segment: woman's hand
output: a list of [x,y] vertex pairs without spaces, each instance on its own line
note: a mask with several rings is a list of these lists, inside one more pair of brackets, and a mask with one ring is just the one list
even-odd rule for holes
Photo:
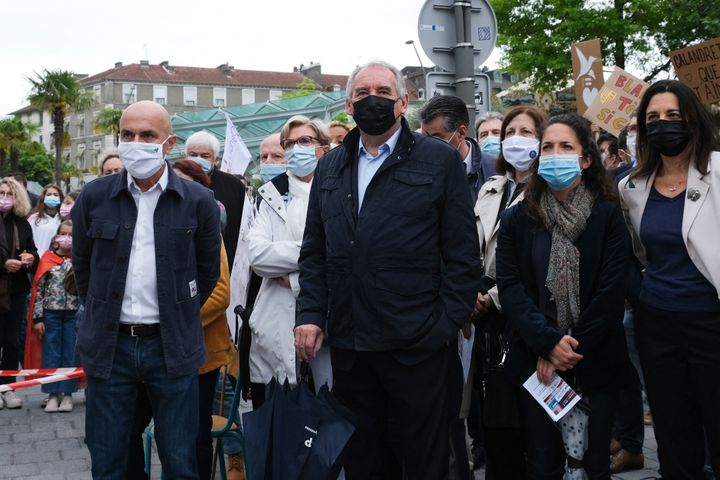
[[537,368],[537,376],[540,381],[544,384],[549,385],[551,381],[555,369],[552,363],[548,361],[541,357],[539,357],[537,363],[536,370]]
[[14,273],[18,271],[22,268],[22,263],[20,260],[12,259],[7,259],[4,265],[6,270],[11,273]]
[[32,328],[34,332],[37,336],[41,338],[44,336],[45,330],[44,322],[39,322],[34,324]]
[[20,255],[20,261],[23,266],[27,268],[33,267],[32,266],[35,260],[34,256],[31,254],[26,252],[22,252]]
[[552,350],[549,357],[554,368],[560,371],[566,371],[571,369],[584,357],[574,351],[578,347],[579,343],[576,339],[568,335],[564,335]]
[[286,288],[291,288],[291,286],[289,278],[289,274],[287,274],[282,276],[273,278],[273,280],[277,282],[280,285]]

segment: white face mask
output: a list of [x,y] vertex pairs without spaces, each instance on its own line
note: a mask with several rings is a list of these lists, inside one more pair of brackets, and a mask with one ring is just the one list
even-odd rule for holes
[[125,168],[132,177],[136,179],[147,179],[159,171],[164,162],[163,146],[167,139],[160,144],[140,142],[120,142],[118,146],[118,154],[123,163]]
[[539,140],[535,138],[530,138],[518,135],[513,136],[505,139],[502,143],[502,153],[503,157],[516,171],[521,172],[528,171],[538,154]]

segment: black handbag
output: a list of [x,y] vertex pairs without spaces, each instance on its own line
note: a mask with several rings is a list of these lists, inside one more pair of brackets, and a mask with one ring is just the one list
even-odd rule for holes
[[[0,314],[5,314],[11,312],[11,282],[9,274],[7,272],[3,272],[0,276]],[[19,237],[17,227],[13,222],[13,243],[9,257],[14,259],[19,249]]]
[[[484,383],[483,425],[490,428],[521,428],[521,418],[518,400],[518,387],[511,383],[507,377],[504,366],[505,359],[509,350],[508,342],[503,334],[496,334],[494,341],[499,343],[500,351],[499,361],[486,362],[486,369],[484,373]],[[492,350],[489,337],[493,334],[486,333],[486,341],[488,348],[488,352]]]

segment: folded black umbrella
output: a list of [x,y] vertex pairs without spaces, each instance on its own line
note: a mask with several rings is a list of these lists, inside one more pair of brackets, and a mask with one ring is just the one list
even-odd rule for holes
[[257,410],[243,414],[243,421],[246,444],[249,480],[319,480],[336,477],[339,470],[338,460],[342,451],[355,429],[344,415],[342,409],[325,387],[317,398],[304,380],[291,390],[287,385],[281,387],[274,378],[267,386],[265,403]]

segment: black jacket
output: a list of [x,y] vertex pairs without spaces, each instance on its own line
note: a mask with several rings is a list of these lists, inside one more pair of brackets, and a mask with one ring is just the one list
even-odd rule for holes
[[[626,292],[625,277],[630,260],[629,235],[619,206],[608,202],[595,202],[584,231],[575,244],[580,253],[580,316],[571,334],[579,343],[577,351],[584,356],[572,373],[564,376],[586,392],[611,390],[623,385],[631,373],[623,325],[624,301]],[[538,356],[548,359],[551,351],[563,335],[554,320],[540,310],[541,301],[547,302],[549,295],[545,283],[547,272],[547,259],[539,266],[533,254],[539,247],[543,235],[548,242],[549,233],[528,217],[526,201],[505,211],[501,219],[496,257],[499,294],[503,311],[515,329],[505,368],[516,383],[523,383],[535,369]]]
[[479,287],[480,269],[479,245],[465,171],[458,154],[444,142],[411,132],[403,118],[401,134],[395,149],[378,170],[366,190],[361,212],[357,213],[357,160],[360,136],[358,128],[351,131],[340,146],[324,156],[317,168],[310,195],[306,226],[299,262],[301,291],[297,301],[296,325],[313,324],[325,328],[331,346],[354,351],[396,351],[431,352],[450,340],[455,340],[458,330],[469,317]]
[[[31,254],[36,258],[30,270],[22,268],[18,271],[14,273],[8,273],[10,281],[11,291],[12,294],[21,293],[27,293],[30,291],[31,283],[28,273],[33,274],[38,264],[39,258],[36,246],[33,239],[31,227],[26,219],[17,217],[13,212],[9,212],[3,219],[4,230],[5,234],[5,243],[7,249],[1,257],[5,257],[2,261],[3,264],[13,250],[14,240],[14,230],[13,225],[17,226],[18,236],[18,245],[12,258],[19,260],[20,253],[26,252]],[[6,272],[3,267],[2,272],[4,275]],[[5,250],[1,246],[0,249]]]
[[214,192],[216,200],[220,201],[225,207],[227,214],[227,223],[223,232],[223,238],[228,258],[229,268],[232,269],[238,242],[240,228],[245,197],[245,186],[243,182],[236,177],[230,174],[214,168],[210,176],[211,180],[210,189]]
[[477,201],[478,193],[482,185],[492,176],[496,174],[496,163],[497,157],[482,153],[479,145],[473,138],[465,138],[469,144],[471,152],[471,160],[470,171],[466,174],[471,191],[473,207]]

